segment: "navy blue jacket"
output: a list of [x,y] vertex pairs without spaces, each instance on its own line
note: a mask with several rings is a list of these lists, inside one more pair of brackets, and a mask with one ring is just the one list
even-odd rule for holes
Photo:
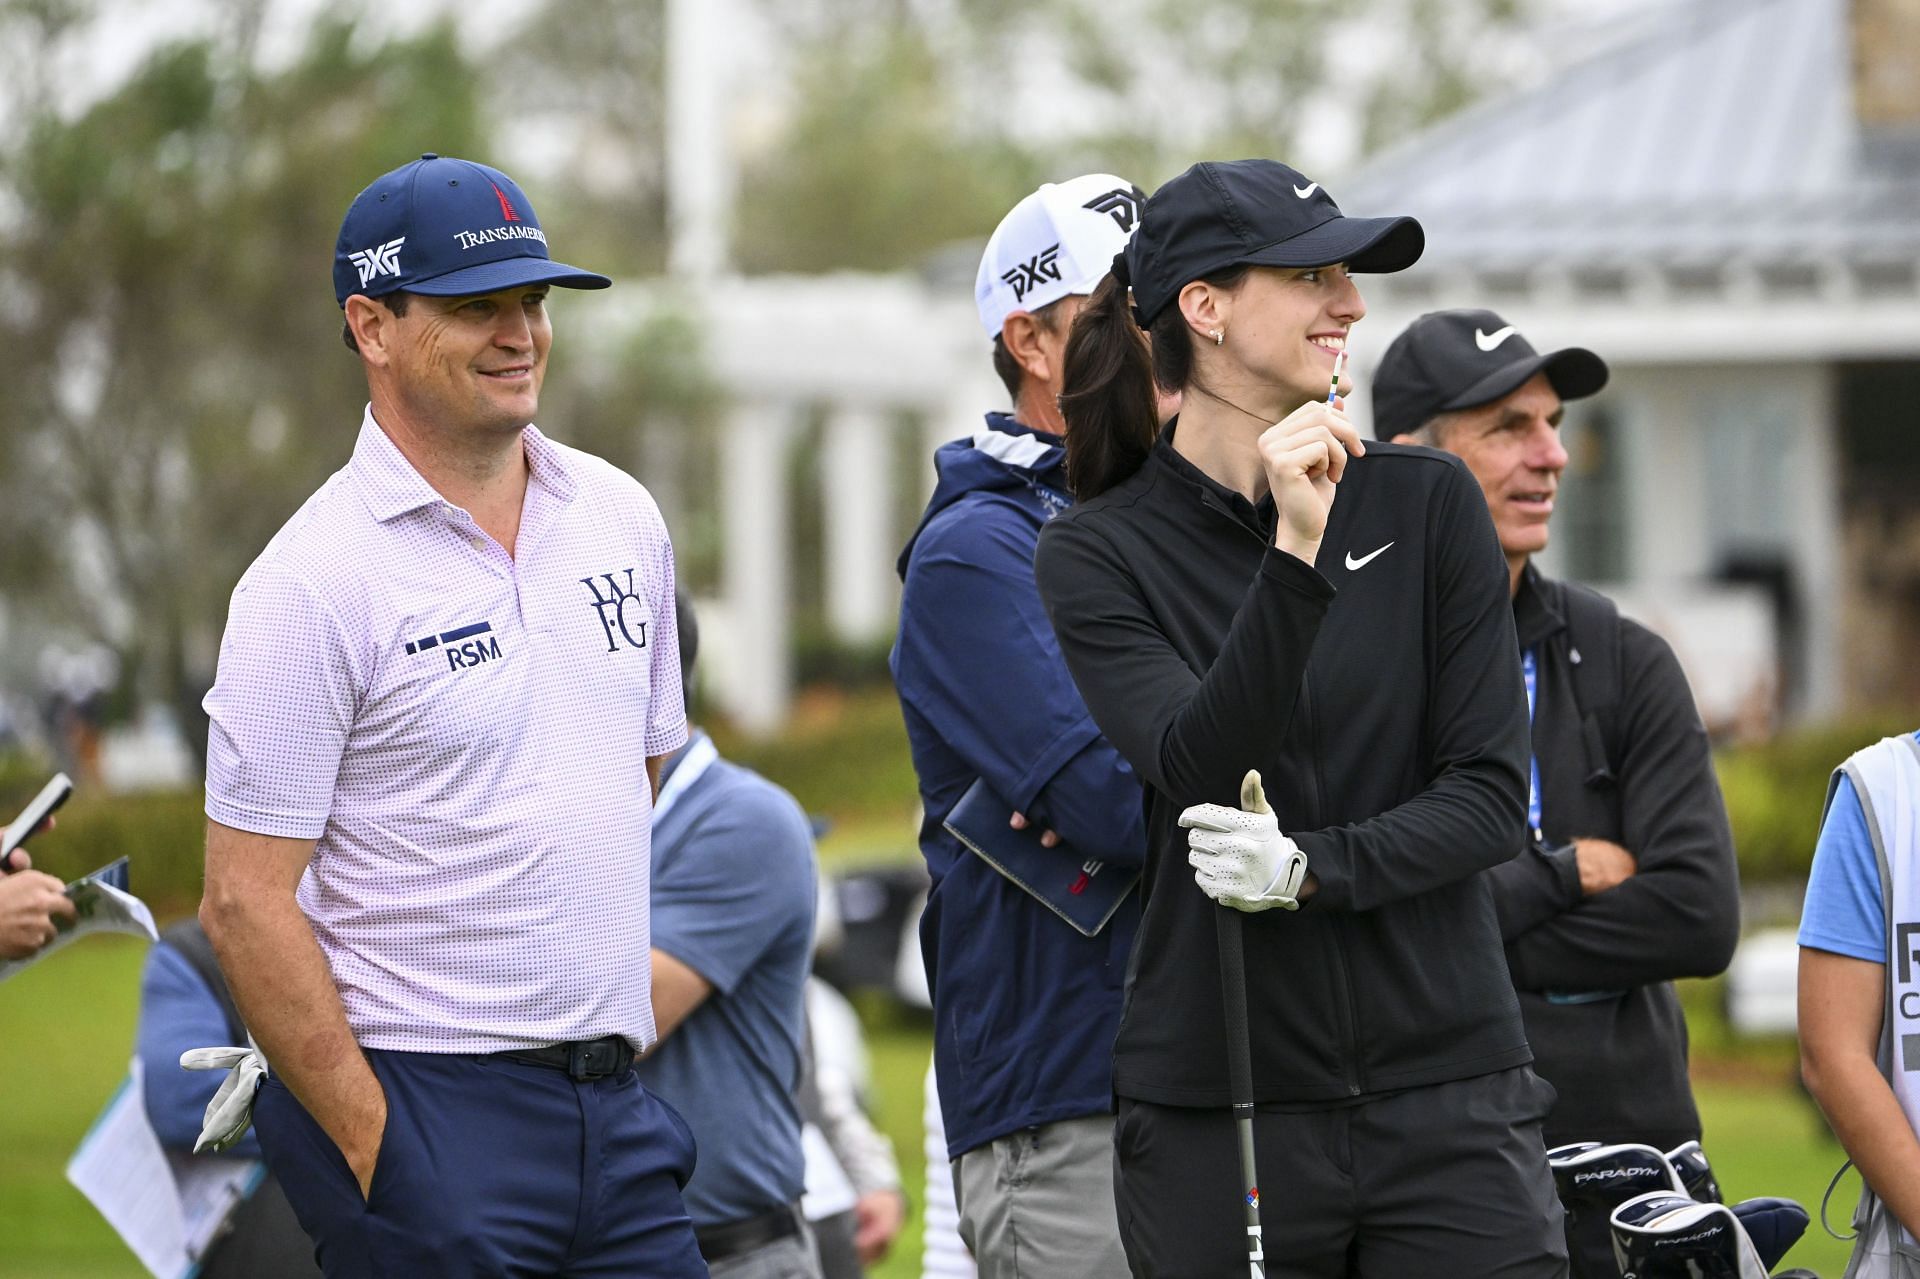
[[891,658],[925,811],[919,842],[933,881],[920,932],[934,1004],[936,1072],[951,1157],[1025,1127],[1110,1111],[1112,1054],[1128,957],[1140,914],[1138,894],[1130,896],[1099,935],[1087,939],[964,847],[940,823],[976,777],[1038,824],[1057,831],[1076,853],[1134,869],[1144,864],[1143,792],[1133,771],[1096,729],[1067,670],[1035,584],[1032,565],[1041,527],[1068,504],[1061,440],[992,413],[979,436],[947,443],[936,452],[937,488],[899,563],[904,588],[899,635]]

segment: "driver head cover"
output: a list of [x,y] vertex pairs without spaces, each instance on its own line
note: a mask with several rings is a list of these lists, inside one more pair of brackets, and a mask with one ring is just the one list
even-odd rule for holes
[[1630,1198],[1612,1213],[1611,1229],[1615,1258],[1624,1279],[1767,1279],[1767,1272],[1734,1211],[1721,1203],[1699,1203],[1681,1194],[1655,1192]]
[[1810,1221],[1809,1213],[1799,1202],[1787,1198],[1764,1197],[1744,1200],[1731,1206],[1765,1268],[1771,1270],[1803,1235]]
[[1690,1140],[1667,1152],[1665,1157],[1691,1197],[1701,1202],[1721,1202],[1722,1194],[1704,1151],[1698,1140]]
[[1559,1197],[1570,1218],[1581,1218],[1597,1211],[1603,1219],[1617,1205],[1634,1196],[1657,1190],[1685,1194],[1685,1189],[1663,1153],[1653,1147],[1634,1143],[1607,1145],[1580,1143],[1550,1150],[1549,1159]]

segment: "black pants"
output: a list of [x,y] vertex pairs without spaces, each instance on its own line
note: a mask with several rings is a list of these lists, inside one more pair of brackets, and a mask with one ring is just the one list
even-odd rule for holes
[[[1254,1122],[1266,1270],[1272,1279],[1566,1279],[1568,1266],[1561,1212],[1545,1157],[1541,1126],[1555,1093],[1526,1066],[1483,1076],[1410,1090],[1348,1106],[1297,1113],[1261,1109]],[[1166,1106],[1121,1098],[1116,1127],[1116,1195],[1124,1248],[1136,1279],[1238,1279],[1247,1274],[1245,1212],[1239,1185],[1237,1143],[1230,1110]]]

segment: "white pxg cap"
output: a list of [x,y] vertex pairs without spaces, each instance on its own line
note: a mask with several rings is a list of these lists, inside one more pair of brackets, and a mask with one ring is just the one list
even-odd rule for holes
[[1065,296],[1090,294],[1108,272],[1115,255],[1124,248],[1139,219],[1145,194],[1130,182],[1110,174],[1088,174],[1058,184],[1048,183],[1020,201],[1002,220],[988,242],[976,281],[976,300],[981,322],[990,340],[999,336],[1008,315],[1015,311],[1033,312]]

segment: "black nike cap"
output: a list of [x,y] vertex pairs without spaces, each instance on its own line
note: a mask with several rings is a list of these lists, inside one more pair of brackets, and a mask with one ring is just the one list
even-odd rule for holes
[[1480,406],[1500,399],[1543,371],[1563,402],[1591,396],[1605,387],[1610,369],[1596,353],[1574,346],[1541,355],[1513,325],[1491,310],[1459,309],[1430,312],[1413,321],[1389,346],[1372,378],[1373,412],[1377,437],[1384,440],[1416,431],[1438,414]]
[[1393,272],[1411,266],[1424,250],[1424,232],[1413,217],[1347,218],[1324,188],[1292,168],[1273,160],[1250,159],[1230,162],[1201,162],[1161,186],[1146,202],[1136,232],[1114,263],[1114,272],[1133,289],[1135,319],[1144,329],[1191,282],[1229,266],[1316,267],[1342,263],[1355,272]]

